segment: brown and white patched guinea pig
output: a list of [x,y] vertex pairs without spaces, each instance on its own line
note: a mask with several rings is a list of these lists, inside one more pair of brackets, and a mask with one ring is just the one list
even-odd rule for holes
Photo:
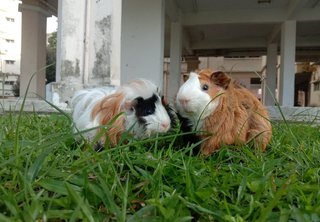
[[102,88],[87,89],[76,92],[71,101],[73,112],[72,116],[74,125],[74,132],[83,131],[84,136],[88,139],[93,139],[101,129],[98,127],[108,124],[113,124],[102,137],[99,142],[104,144],[107,137],[111,146],[117,145],[124,131],[129,131],[135,138],[142,139],[161,133],[167,132],[170,128],[171,121],[167,112],[162,104],[156,85],[145,79],[138,79],[117,88],[118,89]]
[[225,73],[220,71],[214,72],[208,68],[197,72],[191,72],[188,78],[180,88],[177,94],[175,103],[178,113],[183,117],[189,120],[193,130],[204,132],[198,135],[201,139],[205,139],[201,145],[201,153],[208,155],[219,149],[223,145],[235,145],[244,144],[250,141],[254,141],[254,146],[265,150],[267,145],[271,138],[272,133],[272,129],[267,111],[261,103],[250,91],[232,82],[230,77]]

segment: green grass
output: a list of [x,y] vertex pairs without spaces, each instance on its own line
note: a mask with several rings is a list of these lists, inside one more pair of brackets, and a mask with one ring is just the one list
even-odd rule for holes
[[75,143],[67,116],[61,115],[40,116],[34,113],[13,114],[9,113],[0,116],[0,221],[152,221],[320,221],[320,127],[303,124],[274,122],[273,127],[273,138],[265,154],[246,146],[238,147],[224,147],[217,153],[209,157],[191,155],[192,147],[176,148],[179,139],[177,135],[171,134],[143,141],[131,141],[129,145],[122,144],[115,148],[97,152],[93,151],[93,145],[88,142]]

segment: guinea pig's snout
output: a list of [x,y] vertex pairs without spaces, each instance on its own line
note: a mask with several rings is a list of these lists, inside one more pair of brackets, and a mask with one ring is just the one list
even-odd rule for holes
[[160,128],[161,132],[167,132],[168,131],[170,127],[170,123],[168,122],[164,122],[160,124]]

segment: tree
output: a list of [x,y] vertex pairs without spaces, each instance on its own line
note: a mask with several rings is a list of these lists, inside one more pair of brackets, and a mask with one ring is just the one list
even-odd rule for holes
[[[57,36],[57,32],[52,32],[48,38],[47,52],[46,61],[46,65],[50,65],[52,66],[48,67],[46,70],[46,78],[47,82],[45,83],[48,83],[56,81],[56,69],[55,65],[56,61],[56,50]],[[52,65],[50,64],[54,64]]]

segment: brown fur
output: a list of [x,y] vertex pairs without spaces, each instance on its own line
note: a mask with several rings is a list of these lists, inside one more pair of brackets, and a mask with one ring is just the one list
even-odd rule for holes
[[[208,94],[213,98],[215,98],[219,92],[219,87],[224,89],[224,91],[219,97],[220,101],[218,106],[216,109],[211,115],[204,119],[202,130],[213,134],[201,144],[201,150],[203,154],[208,155],[219,149],[222,144],[243,144],[253,140],[255,147],[260,147],[264,151],[271,138],[272,133],[272,129],[266,108],[261,103],[250,91],[242,87],[231,82],[231,80],[229,76],[222,72],[213,72],[207,69],[198,72],[201,84],[207,83],[209,86]],[[208,136],[203,135],[200,137],[204,138]]]
[[[109,123],[114,117],[122,112],[123,112],[123,108],[121,107],[121,103],[124,97],[125,96],[121,93],[116,93],[102,99],[101,101],[97,103],[93,109],[92,114],[92,119],[96,118],[98,115],[99,121],[99,125],[105,125]],[[122,133],[124,132],[125,128],[124,123],[125,119],[123,115],[121,115],[117,118],[116,118],[111,127],[106,130],[109,131],[105,134],[107,135],[101,137],[101,141],[104,145],[106,138],[108,138],[111,146],[113,146],[117,145],[120,139]],[[103,129],[99,129],[100,132]]]

